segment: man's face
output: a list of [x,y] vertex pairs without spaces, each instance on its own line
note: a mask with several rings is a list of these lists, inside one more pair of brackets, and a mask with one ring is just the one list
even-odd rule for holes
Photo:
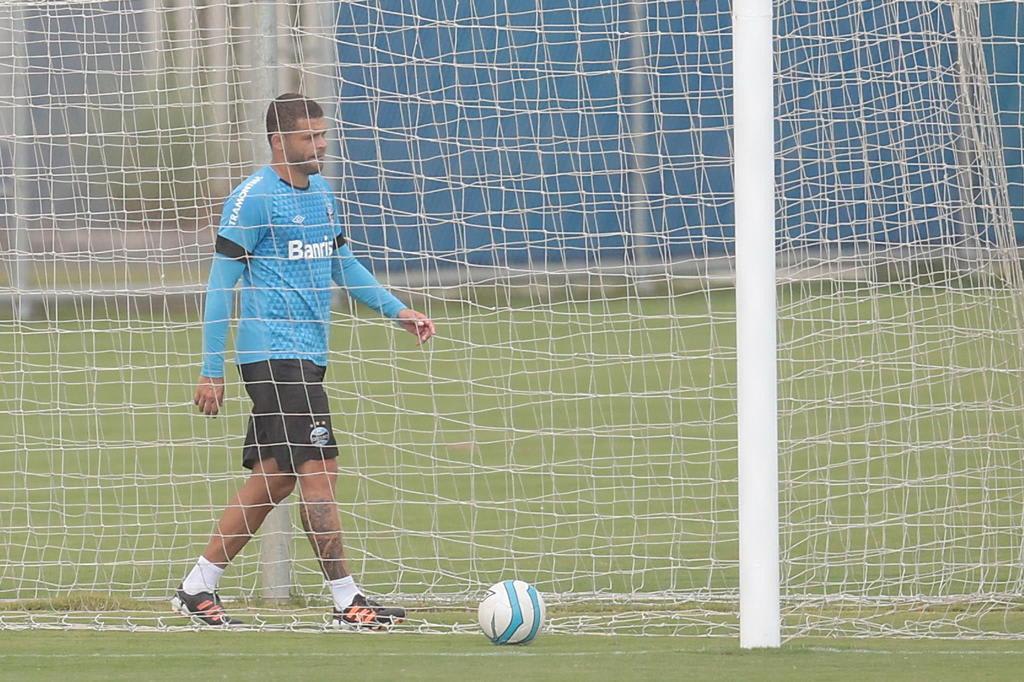
[[280,134],[285,160],[290,166],[307,175],[312,175],[320,173],[326,155],[327,143],[326,135],[328,126],[324,118],[297,119],[295,131]]

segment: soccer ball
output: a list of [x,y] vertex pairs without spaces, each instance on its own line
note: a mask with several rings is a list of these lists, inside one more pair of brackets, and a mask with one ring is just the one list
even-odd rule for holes
[[479,605],[478,612],[478,621],[483,632],[493,644],[525,644],[533,640],[543,624],[545,615],[545,607],[542,597],[534,587],[520,580],[505,580],[494,585],[489,589]]

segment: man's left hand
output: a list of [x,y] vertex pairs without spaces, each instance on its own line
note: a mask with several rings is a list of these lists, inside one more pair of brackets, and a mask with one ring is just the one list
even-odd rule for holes
[[417,337],[417,344],[420,346],[436,334],[434,323],[426,315],[411,309],[405,308],[398,315],[398,321],[400,326]]

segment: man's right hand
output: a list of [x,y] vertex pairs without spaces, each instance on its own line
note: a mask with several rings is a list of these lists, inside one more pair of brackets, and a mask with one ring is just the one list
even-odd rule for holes
[[212,416],[217,415],[224,400],[224,379],[200,376],[194,397],[194,404],[199,407],[201,413]]

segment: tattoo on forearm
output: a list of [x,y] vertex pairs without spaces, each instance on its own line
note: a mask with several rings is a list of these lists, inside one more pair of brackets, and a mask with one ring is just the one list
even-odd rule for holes
[[323,573],[329,581],[345,577],[348,573],[345,562],[339,516],[333,499],[310,499],[303,501],[300,507],[300,516],[304,529],[318,556]]

